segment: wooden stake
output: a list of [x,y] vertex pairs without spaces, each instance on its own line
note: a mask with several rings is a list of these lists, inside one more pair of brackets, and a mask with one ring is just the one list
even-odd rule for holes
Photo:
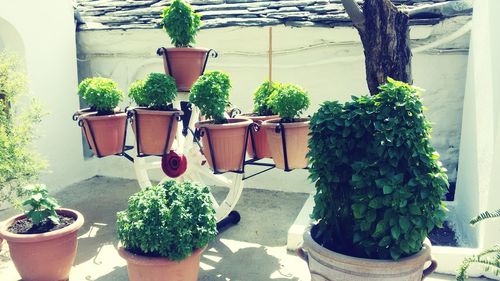
[[[272,42],[273,44],[272,32],[272,28],[270,25],[269,30],[269,49],[268,53],[269,69],[268,78],[269,82],[272,82],[272,53],[273,49]],[[271,87],[271,83],[269,83],[269,88]]]

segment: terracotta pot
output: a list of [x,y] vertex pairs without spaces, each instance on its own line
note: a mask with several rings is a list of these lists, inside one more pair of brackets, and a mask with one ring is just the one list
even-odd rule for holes
[[119,246],[118,251],[120,256],[127,261],[128,276],[130,281],[194,281],[198,280],[198,276],[200,259],[204,249],[199,249],[193,252],[192,255],[181,261],[173,261],[166,258],[158,257],[148,257],[134,254]]
[[96,113],[90,113],[79,116],[83,123],[83,132],[95,155],[101,157],[118,154],[123,152],[126,132],[127,113],[120,113],[112,115],[107,115],[97,116]]
[[82,214],[77,211],[69,209],[58,209],[57,213],[61,215],[72,217],[76,219],[74,223],[56,231],[38,234],[13,234],[6,229],[15,221],[27,217],[24,215],[15,216],[7,220],[0,228],[0,237],[6,240],[9,246],[10,254],[12,260],[23,281],[43,281],[68,280],[70,271],[76,256],[77,244],[77,231],[83,225],[84,221]]
[[[430,240],[426,239],[420,252],[411,256],[403,258],[397,261],[389,260],[381,260],[358,258],[337,253],[329,250],[321,246],[312,238],[310,228],[303,235],[304,241],[303,248],[305,249],[312,281],[337,280],[364,281],[413,281],[422,280],[433,272],[437,266],[437,262],[431,258],[431,245]],[[426,262],[431,262],[430,266],[424,270],[424,266]],[[312,230],[314,233],[314,226]]]
[[[281,123],[285,129],[286,149],[289,169],[298,169],[308,167],[308,160],[306,156],[309,150],[308,146],[309,120],[304,118],[292,123]],[[285,169],[285,163],[284,158],[282,137],[281,132],[276,132],[276,126],[278,126],[280,119],[272,119],[263,122],[262,127],[265,131],[267,136],[269,146],[273,160],[277,168],[281,169]]]
[[[134,116],[132,120],[132,128],[136,136],[136,144],[138,138],[139,142],[138,150],[139,154],[150,155],[156,155],[160,156],[169,152],[176,135],[178,124],[177,120],[175,118],[174,114],[182,115],[182,111],[175,110],[169,111],[150,110],[146,109],[136,108],[131,111],[134,112]],[[169,139],[167,145],[167,140],[168,130],[171,119],[175,119],[172,122],[172,126]],[[136,124],[139,128],[139,135],[137,135],[137,131]]]
[[165,73],[172,76],[176,82],[178,91],[190,91],[191,87],[196,80],[203,74],[206,61],[209,49],[187,48],[167,48],[166,56],[163,52]]
[[[262,159],[263,158],[269,158],[272,156],[269,147],[266,133],[264,129],[259,129],[258,131],[250,130],[253,137],[255,148],[255,154],[252,145],[251,136],[248,137],[247,150],[247,154],[252,158]],[[267,116],[255,116],[251,114],[245,114],[240,117],[251,119],[255,123],[256,123],[260,126],[262,122],[267,120],[279,118],[277,115]]]
[[203,149],[203,152],[211,168],[214,170],[214,164],[211,155],[209,142],[207,136],[210,135],[211,144],[215,160],[216,168],[217,172],[236,171],[242,169],[245,153],[245,143],[247,135],[248,126],[253,122],[248,119],[231,118],[233,119],[228,119],[228,124],[213,124],[212,120],[198,122],[195,124],[196,128],[201,128]]

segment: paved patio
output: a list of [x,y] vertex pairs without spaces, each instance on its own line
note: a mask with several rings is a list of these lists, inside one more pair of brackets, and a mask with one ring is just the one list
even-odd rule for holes
[[[304,193],[293,193],[255,189],[245,189],[236,209],[240,212],[242,218],[239,224],[224,231],[211,243],[203,256],[199,279],[205,281],[219,280],[232,281],[296,280],[301,281],[310,281],[307,264],[293,253],[286,250],[286,238],[288,229],[295,219],[308,195]],[[70,280],[75,281],[85,280],[100,281],[122,281],[127,280],[126,262],[117,255],[116,248],[118,242],[115,233],[116,212],[126,208],[127,198],[139,189],[135,181],[114,178],[94,177],[66,188],[55,196],[62,206],[79,210],[85,217],[85,224],[80,231],[78,253]],[[0,255],[0,271],[1,281],[21,280],[10,260],[4,244],[4,249]],[[434,274],[429,280],[454,280],[453,276]],[[0,211],[0,219],[3,220],[17,212],[13,210]]]

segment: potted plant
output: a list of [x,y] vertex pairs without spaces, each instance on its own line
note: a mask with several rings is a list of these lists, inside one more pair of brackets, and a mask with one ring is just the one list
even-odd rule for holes
[[447,177],[435,151],[430,144],[430,126],[423,114],[423,108],[417,89],[407,84],[389,79],[387,83],[379,87],[380,93],[374,96],[353,97],[353,101],[342,104],[335,102],[325,102],[311,119],[310,156],[310,178],[316,185],[315,205],[312,216],[316,221],[313,227],[304,234],[304,247],[308,254],[312,281],[322,276],[329,280],[422,280],[436,268],[435,260],[424,272],[424,263],[432,260],[430,242],[425,238],[435,226],[441,226],[445,217],[446,208],[441,200],[446,192],[448,185]]
[[117,231],[121,244],[118,249],[120,256],[127,261],[129,278],[132,281],[198,281],[198,274],[200,258],[206,246],[217,235],[215,213],[212,206],[208,187],[189,182],[178,183],[174,181],[168,181],[161,184],[145,188],[130,197],[127,210],[117,213]]
[[177,130],[177,119],[183,112],[175,109],[174,110],[172,103],[175,99],[177,94],[177,90],[174,79],[170,76],[160,73],[152,73],[147,76],[146,80],[139,80],[133,83],[129,90],[129,97],[140,107],[129,110],[133,113],[132,122],[132,128],[136,136],[136,142],[138,155],[163,155],[167,154],[171,147]]
[[278,91],[281,85],[279,82],[266,81],[261,84],[254,94],[254,112],[249,114],[243,114],[242,116],[251,120],[258,125],[255,130],[250,131],[252,135],[248,137],[247,150],[248,155],[255,159],[270,158],[271,154],[269,147],[266,133],[264,130],[260,130],[260,125],[264,121],[280,117],[274,113],[270,107],[269,102],[269,98],[273,92]]
[[101,157],[123,153],[126,131],[127,114],[116,109],[118,103],[122,100],[123,94],[118,88],[116,83],[109,78],[95,77],[80,83],[78,92],[94,111],[89,112],[79,115],[79,119],[81,122],[83,132],[95,155]]
[[228,99],[231,86],[229,78],[227,74],[217,71],[213,71],[203,75],[196,81],[191,90],[189,97],[189,101],[200,109],[201,114],[208,120],[197,122],[194,126],[201,130],[202,141],[203,145],[203,152],[210,166],[215,172],[238,171],[242,170],[246,148],[246,143],[248,128],[252,121],[248,119],[238,118],[225,118],[225,108],[228,103]]
[[51,281],[58,280],[68,280],[70,270],[75,259],[77,247],[77,232],[84,222],[82,214],[75,210],[58,208],[56,200],[49,195],[44,185],[35,185],[31,191],[31,197],[22,204],[30,208],[25,214],[12,217],[6,221],[0,228],[0,237],[6,240],[9,246],[10,256],[23,280]]
[[[45,167],[45,162],[38,152],[34,150],[32,145],[33,141],[36,137],[36,126],[41,120],[43,114],[40,105],[36,102],[29,104],[18,105],[19,98],[25,93],[26,79],[25,75],[18,70],[18,61],[14,56],[0,51],[0,157],[1,161],[0,168],[0,210],[13,206],[17,207],[19,198],[25,196],[27,192],[25,186],[37,180],[40,173]],[[0,237],[0,252],[2,248],[3,241]]]
[[189,91],[192,85],[202,73],[203,74],[208,56],[209,49],[192,48],[191,44],[195,42],[195,37],[201,25],[200,15],[194,12],[191,6],[183,0],[174,0],[170,5],[163,10],[162,21],[163,26],[175,48],[160,48],[157,53],[163,56],[165,72],[174,77],[179,91]]
[[266,133],[271,154],[276,167],[281,169],[288,170],[307,167],[308,163],[306,155],[308,151],[308,145],[307,147],[309,128],[309,118],[298,118],[309,106],[310,100],[307,92],[300,87],[292,84],[284,84],[278,90],[273,92],[269,98],[269,105],[272,111],[278,113],[280,118],[264,121],[262,125]]

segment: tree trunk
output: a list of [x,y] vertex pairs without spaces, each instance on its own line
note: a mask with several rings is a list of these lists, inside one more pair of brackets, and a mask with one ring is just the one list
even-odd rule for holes
[[342,0],[344,6],[360,35],[364,50],[365,58],[366,78],[371,96],[378,93],[378,86],[386,82],[387,77],[412,84],[411,65],[411,56],[409,30],[409,17],[406,13],[399,11],[390,0],[364,0],[362,14],[354,0]]

